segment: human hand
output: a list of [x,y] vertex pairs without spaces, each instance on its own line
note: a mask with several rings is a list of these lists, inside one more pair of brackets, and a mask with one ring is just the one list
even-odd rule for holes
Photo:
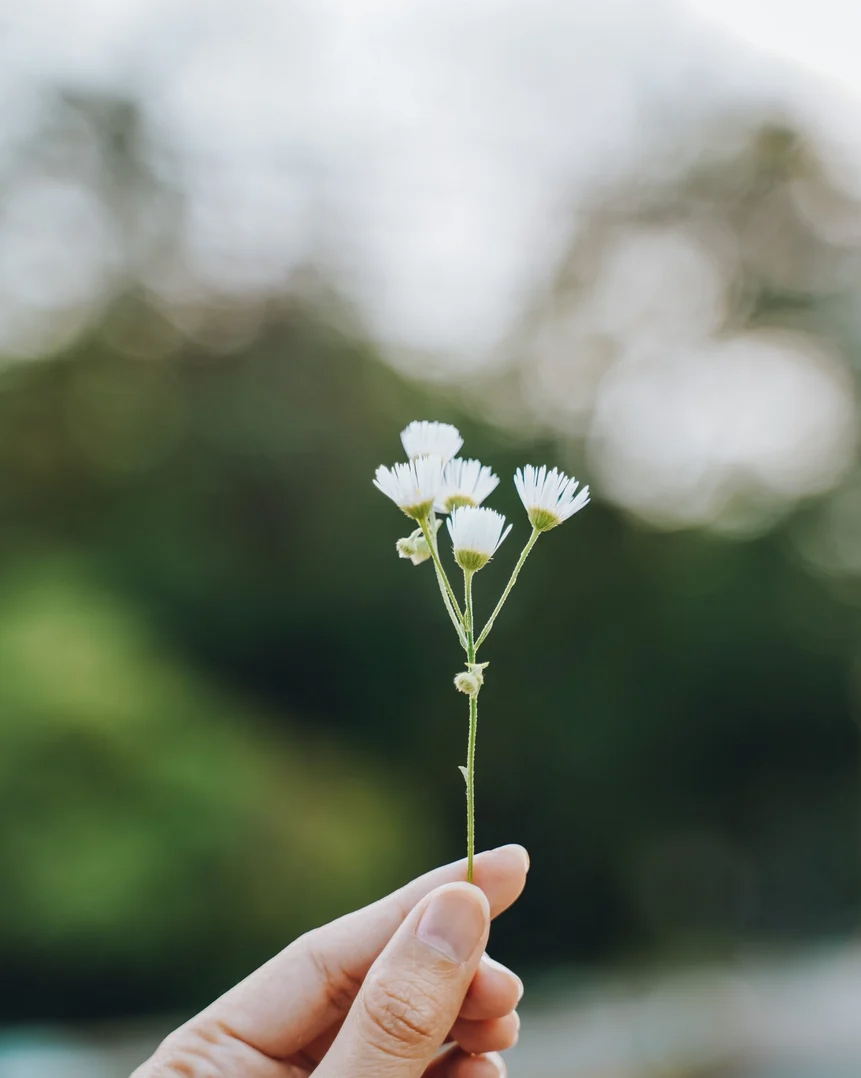
[[[313,1072],[316,1078],[503,1078],[505,1067],[497,1053],[515,1044],[520,1023],[515,1010],[523,990],[516,975],[484,956],[491,918],[508,908],[523,891],[529,860],[521,846],[506,846],[480,854],[475,860],[474,886],[465,882],[465,861],[434,870],[374,904],[302,936],[230,991],[167,1037],[152,1058],[135,1071],[131,1078],[301,1078]],[[439,1048],[449,1040],[453,1046],[439,1056]]]

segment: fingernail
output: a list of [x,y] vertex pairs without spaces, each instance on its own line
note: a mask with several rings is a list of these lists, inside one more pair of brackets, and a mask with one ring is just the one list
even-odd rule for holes
[[417,938],[456,964],[461,964],[469,959],[483,940],[487,919],[486,906],[481,902],[480,893],[469,884],[443,890],[432,896],[418,923],[415,932]]
[[518,987],[518,1004],[523,997],[524,991],[524,986],[520,977],[507,967],[485,954],[482,959],[482,962],[492,969],[502,973],[516,982]]

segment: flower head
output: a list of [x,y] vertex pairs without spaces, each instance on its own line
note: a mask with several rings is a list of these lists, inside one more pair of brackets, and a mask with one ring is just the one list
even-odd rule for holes
[[391,499],[411,518],[420,520],[429,514],[439,493],[442,483],[442,459],[438,456],[424,456],[406,463],[399,463],[390,468],[381,465],[377,470],[374,484],[379,490]]
[[466,571],[475,571],[484,567],[495,553],[511,529],[511,524],[505,529],[505,517],[492,509],[463,506],[454,509],[446,522],[453,544],[455,559],[460,567]]
[[515,474],[514,483],[533,527],[539,531],[547,531],[557,526],[584,507],[591,500],[588,486],[584,487],[577,493],[579,482],[554,468],[548,472],[545,465],[538,468],[527,464],[522,470],[518,469]]
[[439,456],[444,464],[456,455],[464,442],[460,433],[453,425],[432,421],[412,421],[401,433],[401,439],[404,450],[410,460],[428,456]]
[[478,460],[455,458],[447,463],[444,468],[442,489],[435,507],[439,513],[447,513],[460,506],[478,506],[498,485],[499,479],[490,468],[481,464]]

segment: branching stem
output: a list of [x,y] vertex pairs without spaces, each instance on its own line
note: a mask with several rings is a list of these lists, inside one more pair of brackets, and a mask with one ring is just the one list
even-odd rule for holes
[[431,524],[429,518],[425,517],[419,521],[420,526],[431,553],[437,580],[444,604],[463,648],[467,650],[467,641],[464,624],[464,616],[460,608],[439,556],[436,538],[436,524]]
[[474,649],[476,653],[487,637],[493,627],[494,623],[516,582],[519,574],[540,533],[538,529],[534,528],[523,549],[496,607],[475,642]]

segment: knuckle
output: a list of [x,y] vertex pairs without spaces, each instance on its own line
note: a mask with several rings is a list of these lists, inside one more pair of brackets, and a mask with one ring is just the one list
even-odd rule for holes
[[226,1078],[218,1048],[221,1038],[219,1030],[201,1026],[197,1027],[184,1027],[170,1034],[161,1044],[149,1064],[149,1068],[143,1071],[141,1078],[209,1078]]
[[313,932],[305,935],[297,941],[313,966],[320,980],[328,1006],[338,1014],[345,1014],[353,1004],[362,985],[362,978],[354,974],[329,956],[325,951],[318,946]]
[[438,1007],[431,993],[419,983],[388,983],[381,980],[366,984],[360,999],[364,1014],[367,1036],[376,1048],[388,1055],[415,1059],[433,1047],[439,1038],[435,1018]]

